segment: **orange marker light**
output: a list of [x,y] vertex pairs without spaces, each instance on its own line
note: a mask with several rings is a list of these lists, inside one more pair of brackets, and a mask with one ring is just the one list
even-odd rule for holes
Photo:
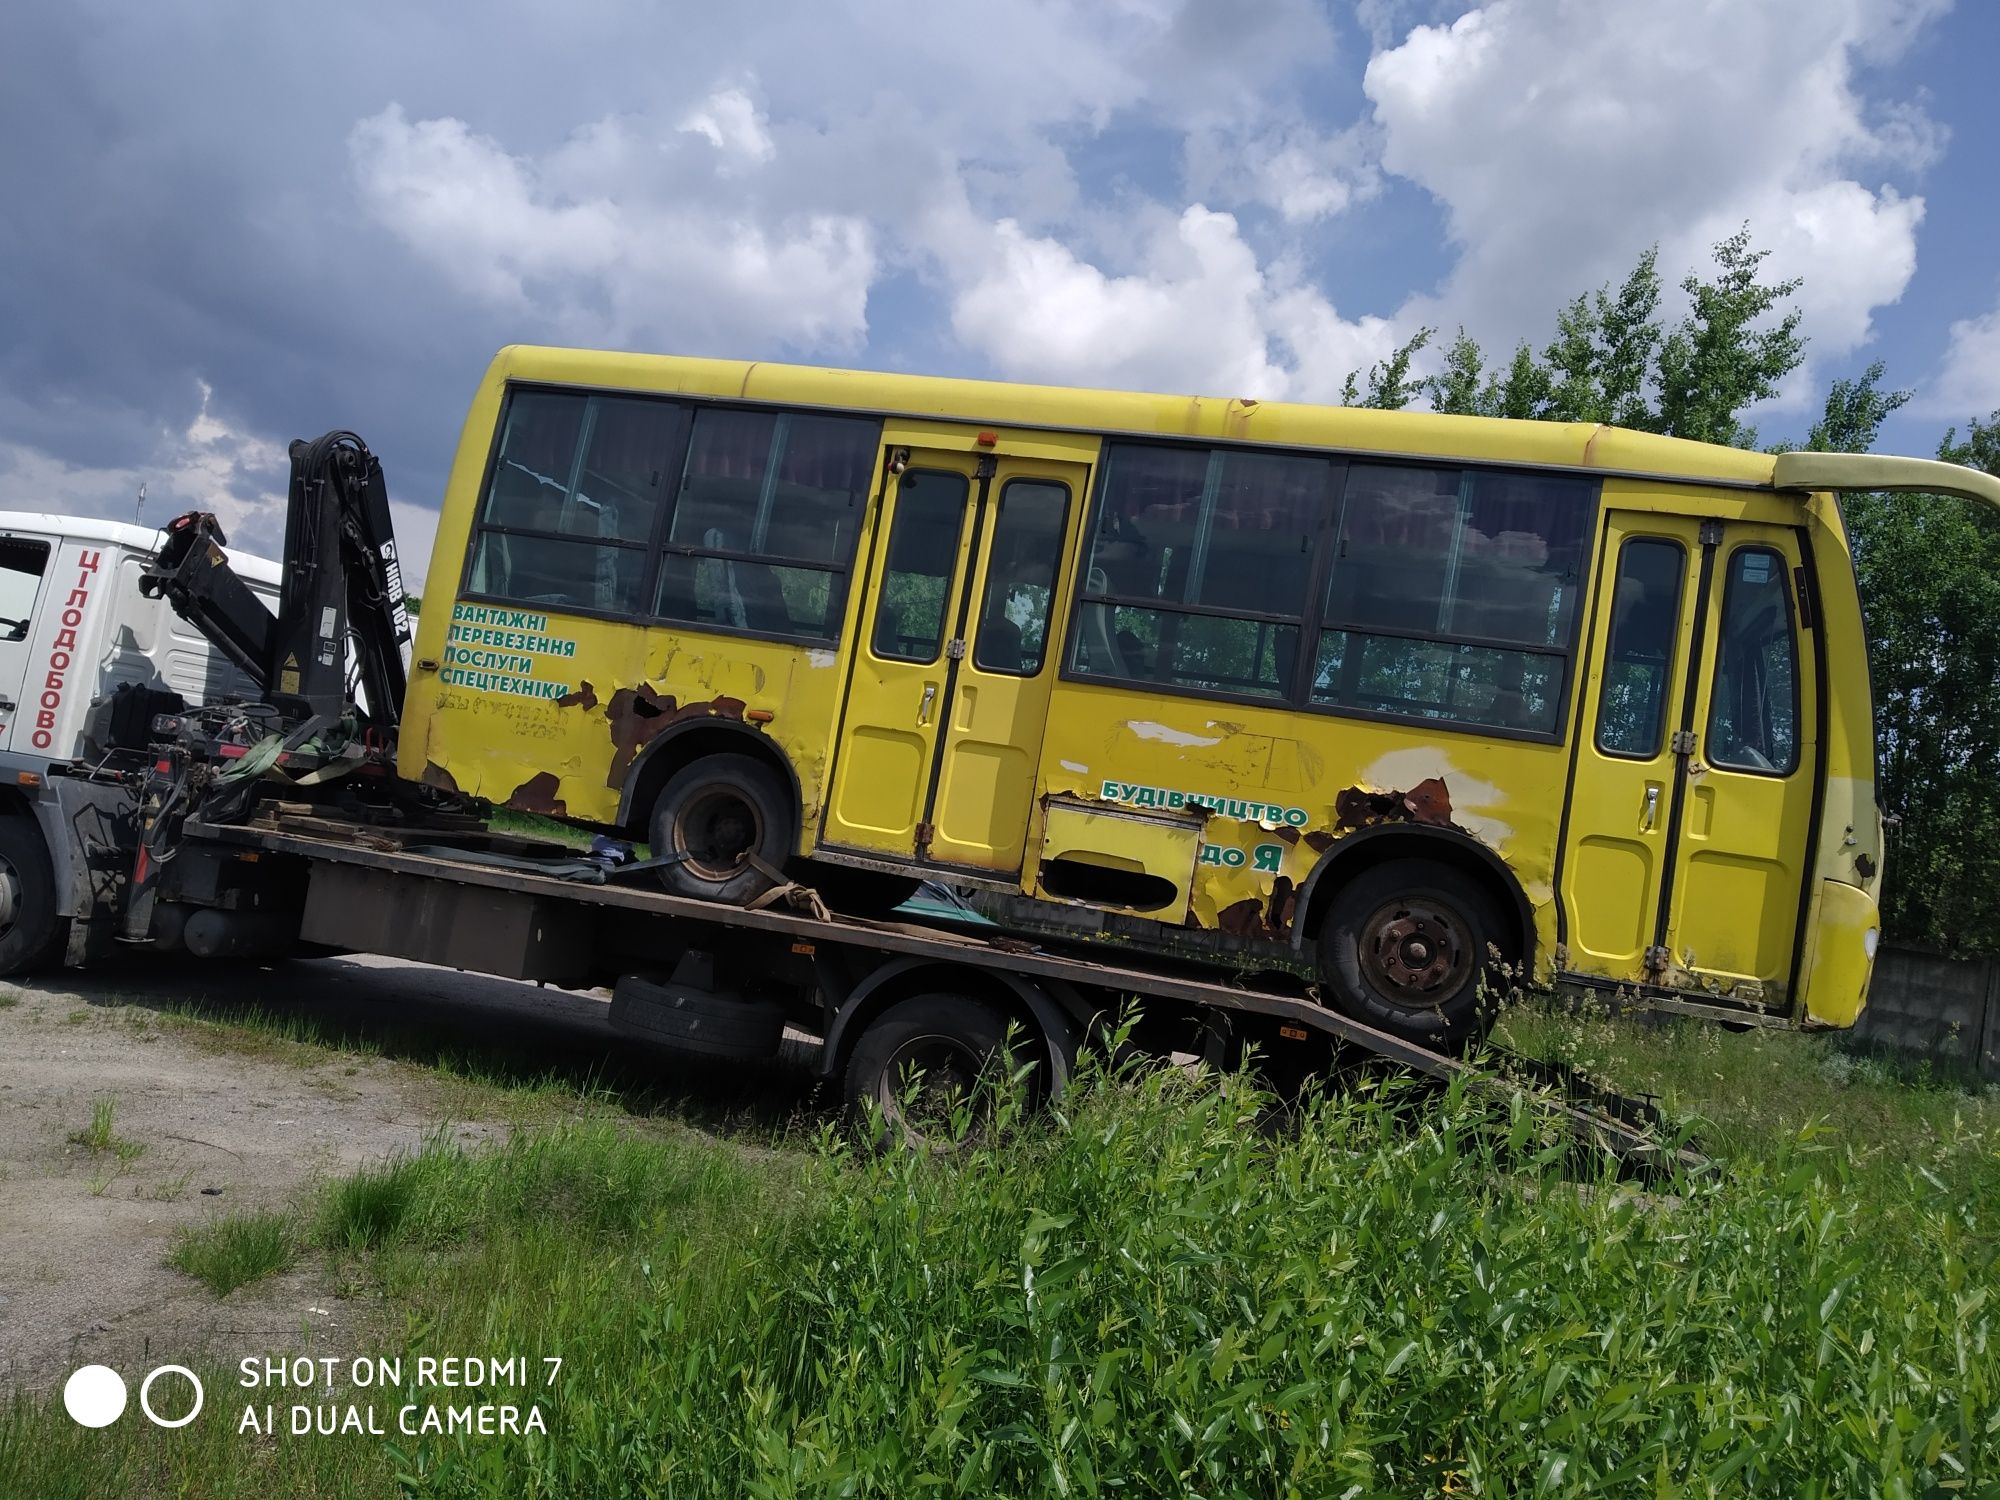
[[750,709],[745,711],[743,716],[746,721],[761,724],[770,722],[774,717],[774,711],[769,709]]
[[997,445],[998,437],[997,433],[992,431],[983,431],[978,433],[975,441],[978,446],[985,447],[993,447]]

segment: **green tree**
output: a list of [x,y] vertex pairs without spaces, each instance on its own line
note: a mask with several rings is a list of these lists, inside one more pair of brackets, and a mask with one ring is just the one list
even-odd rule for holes
[[1545,414],[1555,420],[1594,422],[1643,428],[1654,425],[1649,395],[1654,355],[1664,336],[1658,317],[1660,289],[1656,247],[1647,250],[1613,296],[1608,285],[1576,298],[1558,314],[1556,335],[1544,352],[1550,383]]
[[1524,340],[1518,346],[1505,374],[1493,377],[1482,394],[1483,414],[1518,419],[1542,416],[1548,409],[1553,395],[1553,378],[1548,368],[1537,361],[1529,345]]
[[1943,460],[1979,469],[1990,474],[2000,475],[2000,408],[1996,410],[1986,422],[1972,419],[1967,439],[1962,443],[1957,440],[1957,428],[1948,429],[1937,454]]
[[[1850,494],[1843,500],[1866,614],[1875,705],[1880,799],[1895,819],[1885,885],[1885,924],[1890,934],[1965,953],[2000,953],[2000,675],[2000,520],[1965,501],[1933,495]],[[1940,446],[1938,457],[2000,473],[2000,410],[1960,442],[1954,428]],[[1843,394],[1836,386],[1821,433],[1829,445],[1842,436],[1832,418]]]
[[1748,225],[1714,247],[1718,275],[1707,281],[1691,274],[1681,284],[1693,303],[1690,311],[1661,345],[1658,358],[1658,402],[1655,429],[1674,436],[1743,447],[1754,446],[1757,431],[1739,421],[1742,410],[1777,393],[1781,380],[1799,365],[1805,341],[1798,331],[1802,314],[1795,306],[1783,312],[1774,325],[1763,322],[1800,289],[1801,278],[1766,284],[1757,275],[1768,252],[1751,248]]
[[[1885,364],[1877,359],[1858,380],[1837,379],[1831,387],[1820,418],[1810,430],[1803,447],[1809,451],[1863,453],[1872,450],[1884,420],[1912,399],[1909,390],[1883,391],[1879,387],[1885,371]],[[1772,451],[1781,451],[1786,445],[1779,445]]]
[[1484,397],[1485,380],[1482,351],[1461,325],[1454,341],[1445,353],[1440,374],[1426,381],[1425,386],[1431,397],[1433,409],[1441,413],[1464,415],[1485,415]]
[[1414,359],[1430,342],[1437,330],[1427,326],[1421,328],[1386,360],[1373,364],[1369,371],[1365,396],[1360,390],[1358,372],[1350,372],[1343,385],[1342,404],[1376,409],[1403,409],[1428,389],[1429,382],[1413,373]]

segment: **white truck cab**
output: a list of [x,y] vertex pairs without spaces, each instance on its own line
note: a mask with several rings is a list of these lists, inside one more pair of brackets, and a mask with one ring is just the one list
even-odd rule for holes
[[[0,755],[42,762],[69,760],[83,754],[83,722],[92,705],[128,682],[177,692],[191,703],[210,702],[227,695],[255,696],[253,685],[192,626],[173,612],[166,600],[142,596],[138,579],[161,539],[154,529],[123,523],[40,513],[0,511]],[[235,571],[275,609],[282,574],[277,563],[231,551]]]

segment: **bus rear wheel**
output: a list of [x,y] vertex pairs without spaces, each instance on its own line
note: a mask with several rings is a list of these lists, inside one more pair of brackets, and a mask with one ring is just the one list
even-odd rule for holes
[[772,888],[773,882],[758,866],[779,871],[792,851],[795,821],[789,790],[777,770],[750,756],[726,754],[702,757],[673,772],[657,797],[649,823],[652,856],[672,860],[658,871],[662,882],[672,894],[731,904],[746,904]]
[[1434,1051],[1457,1054],[1481,1039],[1491,1027],[1492,1011],[1485,993],[1491,953],[1504,930],[1492,899],[1475,882],[1448,866],[1423,860],[1393,860],[1363,871],[1336,892],[1318,934],[1318,964],[1328,1001],[1342,1015]]

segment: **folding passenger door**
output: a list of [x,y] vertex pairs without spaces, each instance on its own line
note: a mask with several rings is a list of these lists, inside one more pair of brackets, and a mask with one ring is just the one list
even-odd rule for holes
[[1700,664],[1684,713],[1684,793],[1676,810],[1665,943],[1671,964],[1712,998],[1749,1007],[1785,1008],[1800,926],[1800,910],[1818,765],[1817,646],[1798,535],[1790,528],[1730,523],[1713,552]]
[[820,843],[830,851],[1014,876],[1023,858],[1066,590],[1063,580],[1090,470],[1086,461],[1096,441],[1041,435],[1023,451],[983,451],[967,433],[967,451],[891,444],[890,479],[876,525]]
[[1616,980],[1674,986],[1710,1003],[1781,1009],[1793,961],[1816,770],[1818,708],[1813,635],[1795,532],[1773,526],[1613,510],[1608,514],[1560,878],[1572,971]]
[[1701,550],[1696,519],[1621,510],[1606,513],[1582,707],[1569,800],[1561,883],[1571,970],[1637,984],[1653,977],[1647,954],[1657,946],[1672,794],[1679,774],[1673,739],[1685,693]]

